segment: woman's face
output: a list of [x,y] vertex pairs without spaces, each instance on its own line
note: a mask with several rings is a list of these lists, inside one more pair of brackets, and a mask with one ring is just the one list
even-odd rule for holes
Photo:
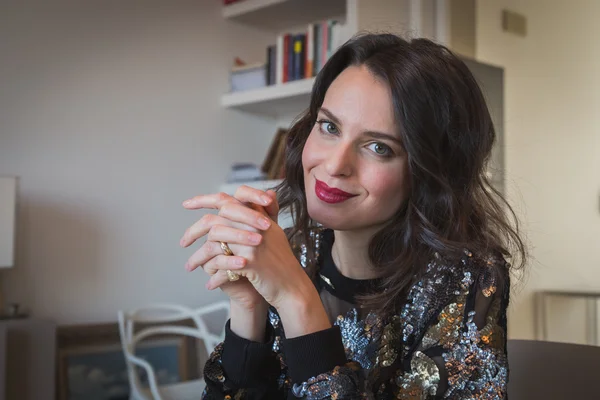
[[407,157],[400,140],[399,128],[395,122],[390,89],[363,66],[349,66],[332,83],[328,89],[316,122],[305,144],[302,156],[308,211],[311,218],[329,228],[337,230],[361,230],[376,227],[385,223],[397,212],[405,200],[408,192]]

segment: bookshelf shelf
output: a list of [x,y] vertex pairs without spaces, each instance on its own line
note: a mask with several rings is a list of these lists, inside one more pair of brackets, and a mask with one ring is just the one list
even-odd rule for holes
[[280,184],[282,182],[281,178],[276,180],[251,181],[249,182],[239,182],[222,184],[219,189],[222,192],[233,195],[239,186],[245,185],[266,191],[266,190],[271,189]]
[[239,2],[224,6],[222,9],[222,14],[224,18],[256,27],[265,30],[277,32],[294,26],[298,26],[319,20],[346,15],[346,0],[244,0]]
[[262,88],[239,92],[224,94],[221,99],[221,105],[226,108],[230,108],[252,113],[276,118],[282,116],[293,114],[298,114],[309,106],[310,95],[315,78],[310,78]]

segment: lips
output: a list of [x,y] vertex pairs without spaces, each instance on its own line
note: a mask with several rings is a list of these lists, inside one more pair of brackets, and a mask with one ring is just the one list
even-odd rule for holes
[[347,200],[355,196],[355,195],[344,191],[339,189],[330,187],[322,181],[316,180],[315,189],[315,193],[319,199],[327,203],[333,204],[342,202]]

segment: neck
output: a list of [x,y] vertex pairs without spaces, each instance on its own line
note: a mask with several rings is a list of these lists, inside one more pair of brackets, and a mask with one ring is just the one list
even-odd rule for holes
[[376,272],[368,257],[368,249],[370,241],[375,231],[334,231],[335,239],[332,250],[332,257],[338,269],[342,275],[352,279],[370,279],[377,278]]

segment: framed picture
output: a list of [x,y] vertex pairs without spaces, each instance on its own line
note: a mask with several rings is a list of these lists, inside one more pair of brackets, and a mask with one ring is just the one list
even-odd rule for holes
[[276,179],[280,177],[282,168],[284,163],[284,156],[286,144],[286,140],[288,131],[280,127],[275,134],[262,164],[261,169],[267,176],[267,179]]
[[[117,324],[98,324],[92,325],[74,326],[59,328],[58,345],[57,400],[128,400],[130,392],[127,368],[118,333]],[[199,377],[196,340],[190,337],[161,335],[142,341],[136,348],[136,355],[146,360],[153,368],[159,384],[175,383]],[[142,384],[147,384],[147,377],[144,369],[138,367],[137,372]]]

